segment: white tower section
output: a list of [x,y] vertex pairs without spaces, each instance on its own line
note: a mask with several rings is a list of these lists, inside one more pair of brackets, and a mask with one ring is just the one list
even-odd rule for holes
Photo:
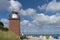
[[18,13],[14,11],[12,13],[12,18],[18,18]]
[[18,18],[18,15],[14,13],[13,15],[12,13],[12,18]]

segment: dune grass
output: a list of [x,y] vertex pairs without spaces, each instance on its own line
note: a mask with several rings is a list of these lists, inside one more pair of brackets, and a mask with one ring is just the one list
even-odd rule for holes
[[21,38],[15,34],[11,32],[4,31],[0,31],[0,40],[19,40]]

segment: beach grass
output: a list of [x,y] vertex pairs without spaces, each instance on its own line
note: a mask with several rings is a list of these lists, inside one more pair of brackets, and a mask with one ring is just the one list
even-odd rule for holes
[[0,31],[0,40],[19,40],[20,38],[20,37],[13,33],[8,31]]

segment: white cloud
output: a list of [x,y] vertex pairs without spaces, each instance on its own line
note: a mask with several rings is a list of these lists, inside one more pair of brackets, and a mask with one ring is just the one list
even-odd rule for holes
[[44,14],[45,13],[39,13],[41,14],[37,14],[31,18],[34,19],[30,22],[29,20],[25,20],[21,21],[21,25],[24,26],[41,26],[39,27],[43,26],[41,27],[48,26],[50,27],[51,26],[59,27],[60,25],[60,13],[57,13],[54,15],[49,16]]
[[59,31],[60,27],[60,14],[58,13],[57,13],[54,15],[48,16],[50,15],[46,15],[43,13],[39,13],[41,14],[36,14],[33,18],[32,22],[28,20],[25,20],[21,21],[21,28],[22,30],[20,31],[28,34],[32,33],[31,34],[37,33],[36,34],[38,33],[39,34],[53,34],[57,32],[57,34],[60,33]]
[[47,4],[45,4],[41,6],[38,6],[38,9],[43,10],[45,10],[47,6]]
[[50,15],[52,16],[44,15],[42,12],[41,14],[37,14],[37,15],[33,17],[33,22],[32,20],[33,24],[37,25],[35,26],[41,26],[39,27],[44,26],[60,26],[60,15],[55,14],[57,15]]
[[11,10],[18,11],[19,11],[22,6],[22,4],[20,2],[12,0],[8,1],[9,0],[0,0],[0,10],[9,10],[13,11]]
[[31,16],[35,14],[36,12],[36,10],[31,8],[29,8],[25,10],[21,9],[20,14],[20,15],[25,16]]
[[49,16],[45,15],[42,13],[40,14],[36,14],[38,15],[34,16],[33,21],[34,24],[38,26],[43,26],[49,23],[49,22],[48,18],[49,20]]
[[47,4],[45,4],[37,7],[41,10],[52,11],[53,12],[60,11],[60,2],[55,1],[57,0],[53,0]]
[[21,24],[21,26],[30,26],[33,25],[29,22],[31,21],[26,20],[24,20],[20,22]]
[[9,7],[9,1],[7,0],[0,0],[0,10],[7,10]]
[[55,0],[54,0],[48,4],[46,10],[47,11],[60,11],[60,2],[58,2]]
[[0,21],[4,23],[4,27],[8,27],[9,23],[8,19],[2,18]]
[[11,0],[10,3],[10,10],[13,11],[19,11],[22,6],[22,4],[21,3],[17,1]]

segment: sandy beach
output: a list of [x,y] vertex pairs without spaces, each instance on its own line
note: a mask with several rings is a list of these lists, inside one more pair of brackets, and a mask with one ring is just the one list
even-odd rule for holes
[[20,39],[22,40],[60,40],[60,36],[59,39],[56,39],[51,36],[50,35],[48,39],[45,37],[47,36],[43,36],[37,37],[27,36],[27,38],[25,39]]

